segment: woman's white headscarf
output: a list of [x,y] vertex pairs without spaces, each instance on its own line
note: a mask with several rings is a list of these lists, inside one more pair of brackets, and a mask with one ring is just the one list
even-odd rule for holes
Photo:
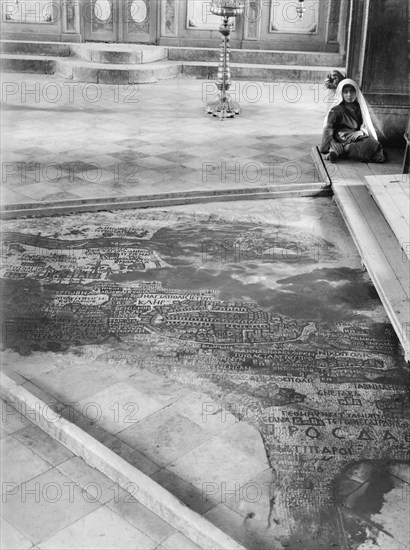
[[355,81],[349,78],[345,78],[339,83],[334,96],[333,103],[330,108],[325,118],[324,122],[324,126],[327,126],[328,117],[330,110],[334,107],[338,105],[343,102],[343,97],[342,93],[343,89],[346,85],[351,85],[356,91],[356,99],[359,104],[361,111],[363,121],[363,125],[365,129],[370,136],[377,140],[378,138],[373,124],[370,115],[367,104],[363,95]]

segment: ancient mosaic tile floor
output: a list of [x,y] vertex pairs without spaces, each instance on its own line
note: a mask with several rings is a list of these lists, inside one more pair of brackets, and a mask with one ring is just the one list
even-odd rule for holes
[[91,403],[101,412],[92,429],[104,431],[105,443],[120,452],[248,548],[329,550],[408,549],[409,463],[409,370],[389,321],[333,201],[326,198],[186,206],[156,210],[90,214],[8,222],[4,224],[2,281],[4,297],[3,357],[7,368],[38,392],[46,392],[71,407],[76,423]]
[[319,143],[329,93],[316,84],[260,83],[238,82],[233,85],[232,96],[240,101],[243,111],[240,117],[222,122],[205,113],[206,102],[216,98],[213,82],[184,79],[179,79],[137,86],[81,84],[62,80],[54,76],[8,74],[3,77],[3,142],[2,146],[3,174],[1,187],[3,204],[47,202],[68,199],[83,199],[211,189],[255,187],[318,181],[318,175],[310,155],[311,147]]

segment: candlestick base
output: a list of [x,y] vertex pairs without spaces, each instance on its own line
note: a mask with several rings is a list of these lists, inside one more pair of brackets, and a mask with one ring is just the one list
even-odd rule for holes
[[227,118],[232,118],[236,115],[239,115],[241,111],[239,104],[235,101],[227,94],[225,92],[225,97],[220,97],[213,101],[207,104],[206,109],[207,113],[220,118],[221,120]]

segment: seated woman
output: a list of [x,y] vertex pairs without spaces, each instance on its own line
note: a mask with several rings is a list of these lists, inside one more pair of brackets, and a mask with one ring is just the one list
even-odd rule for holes
[[341,157],[346,157],[364,162],[385,162],[387,159],[382,147],[378,140],[365,100],[357,84],[352,79],[343,79],[338,85],[335,96],[335,106],[331,108],[325,120],[321,148],[321,153],[327,153],[325,159],[334,162]]

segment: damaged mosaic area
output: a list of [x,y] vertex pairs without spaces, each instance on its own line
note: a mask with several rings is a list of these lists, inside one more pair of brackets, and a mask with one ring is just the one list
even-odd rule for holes
[[[25,355],[35,352],[61,353],[69,362],[79,358],[143,368],[208,393],[219,405],[208,413],[221,413],[224,409],[256,426],[263,440],[273,479],[267,498],[248,503],[250,518],[260,506],[267,508],[268,523],[254,527],[261,530],[261,548],[284,547],[305,549],[352,548],[359,549],[408,547],[409,449],[410,404],[408,390],[409,372],[396,337],[335,205],[326,198],[176,207],[159,210],[85,214],[69,217],[11,221],[3,224],[2,256],[3,318],[3,348]],[[403,517],[402,529],[393,528],[389,521]]]

